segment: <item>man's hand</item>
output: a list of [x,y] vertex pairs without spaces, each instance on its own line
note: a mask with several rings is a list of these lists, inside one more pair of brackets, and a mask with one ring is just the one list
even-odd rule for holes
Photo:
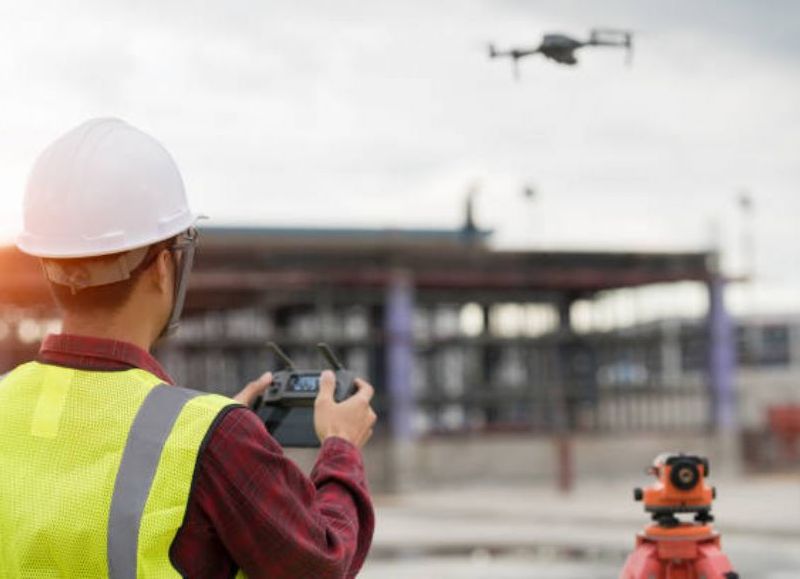
[[360,448],[368,441],[372,434],[374,425],[377,417],[370,405],[374,392],[373,387],[364,380],[356,379],[355,384],[358,390],[350,398],[338,403],[334,401],[335,385],[335,376],[332,371],[326,370],[321,374],[319,392],[315,401],[314,412],[314,422],[317,435],[321,442],[330,437],[340,437]]
[[262,376],[246,385],[243,390],[233,397],[233,399],[249,407],[251,407],[258,397],[263,394],[272,381],[272,372],[265,372]]

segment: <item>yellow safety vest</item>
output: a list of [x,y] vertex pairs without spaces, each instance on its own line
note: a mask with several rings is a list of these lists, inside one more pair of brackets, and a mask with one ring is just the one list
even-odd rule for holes
[[183,522],[199,453],[208,432],[224,409],[236,403],[231,399],[162,384],[156,376],[140,369],[112,372],[78,370],[33,362],[20,366],[0,381],[0,576],[4,579],[48,579],[109,577],[113,579],[174,578],[183,576],[170,561],[169,550]]

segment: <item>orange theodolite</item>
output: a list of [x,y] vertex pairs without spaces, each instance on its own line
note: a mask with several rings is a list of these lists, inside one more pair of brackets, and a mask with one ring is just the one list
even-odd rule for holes
[[[645,510],[651,513],[653,522],[637,535],[635,548],[626,561],[619,579],[738,579],[738,574],[734,572],[728,559],[721,551],[719,534],[711,524],[713,517],[710,513],[712,500],[716,497],[716,490],[708,485],[705,480],[709,473],[709,462],[707,458],[679,453],[665,453],[656,457],[648,472],[658,478],[654,484],[644,489],[634,488],[634,500],[643,501]],[[677,517],[681,513],[694,513],[693,521],[683,521]]]

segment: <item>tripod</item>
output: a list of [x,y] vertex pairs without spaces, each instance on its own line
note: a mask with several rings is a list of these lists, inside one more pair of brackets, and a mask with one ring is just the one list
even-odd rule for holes
[[[708,474],[709,468],[707,458],[680,454],[665,454],[658,456],[648,472],[660,479],[646,490],[634,489],[634,500],[643,500],[647,511],[651,513],[654,522],[637,534],[634,551],[629,555],[620,575],[620,579],[740,579],[721,549],[719,533],[712,527],[713,518],[710,513],[711,502],[717,492],[705,484],[704,479]],[[678,513],[695,513],[694,521],[680,521]]]
[[720,535],[710,524],[680,523],[676,527],[664,527],[658,524],[652,524],[637,535],[635,548],[626,561],[619,579],[738,579],[738,574],[734,572],[728,559],[723,553],[720,546]]

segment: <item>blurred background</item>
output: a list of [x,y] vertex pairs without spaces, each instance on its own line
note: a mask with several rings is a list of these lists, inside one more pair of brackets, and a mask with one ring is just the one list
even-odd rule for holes
[[[673,1],[502,1],[114,2],[0,1],[0,373],[34,356],[42,335],[58,329],[58,319],[36,263],[13,249],[27,173],[43,146],[90,116],[118,116],[158,137],[178,160],[193,208],[206,214],[182,332],[156,352],[180,384],[228,394],[276,363],[265,344],[276,340],[300,365],[321,366],[312,345],[325,339],[347,364],[376,384],[380,426],[365,454],[379,514],[375,545],[361,577],[416,578],[616,577],[645,517],[630,488],[649,482],[643,471],[658,452],[681,449],[709,456],[720,497],[715,509],[725,551],[744,578],[800,577],[800,246],[796,233],[800,211],[800,5],[789,0]],[[517,81],[510,60],[489,59],[489,42],[501,49],[538,46],[544,34],[561,33],[586,41],[597,26],[630,32],[633,52],[592,46],[576,51],[577,65],[565,66],[537,54],[519,60]],[[290,454],[308,468],[314,452],[293,450]]]

